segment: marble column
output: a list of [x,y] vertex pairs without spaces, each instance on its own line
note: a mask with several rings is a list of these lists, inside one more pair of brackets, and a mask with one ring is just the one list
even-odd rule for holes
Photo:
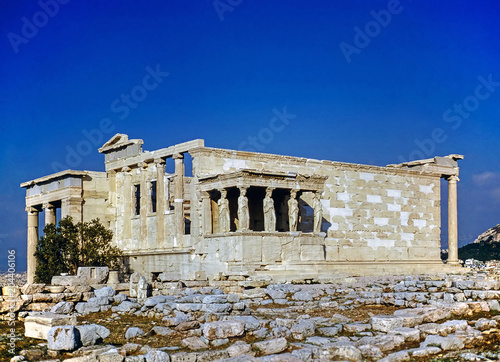
[[156,227],[157,247],[162,247],[165,243],[165,181],[165,159],[157,159],[155,160],[157,176],[156,189]]
[[458,226],[457,203],[457,182],[459,179],[457,175],[453,175],[447,178],[448,182],[448,256],[447,265],[460,265],[458,261]]
[[184,188],[184,164],[183,160],[184,158],[183,154],[174,154],[173,158],[175,162],[175,177],[174,200],[175,220],[176,230],[175,235],[177,236],[184,235],[185,233],[184,213],[183,206],[184,202],[183,198]]
[[202,226],[204,235],[212,234],[212,218],[211,201],[210,196],[208,192],[203,192],[201,197],[202,199],[202,221],[203,225]]
[[45,226],[47,226],[49,224],[56,224],[56,208],[53,204],[49,203],[46,203],[42,205],[45,212]]
[[149,205],[150,196],[148,190],[147,176],[148,164],[144,162],[139,164],[140,170],[140,217],[140,245],[144,248],[148,248],[147,221],[147,214],[149,211],[148,205]]
[[34,280],[37,263],[34,255],[36,251],[38,239],[39,215],[39,210],[35,208],[31,207],[26,207],[27,215],[27,275],[27,283],[30,284],[34,283]]

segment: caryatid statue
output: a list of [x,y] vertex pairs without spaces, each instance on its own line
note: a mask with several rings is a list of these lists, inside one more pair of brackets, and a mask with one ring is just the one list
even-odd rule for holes
[[221,197],[218,201],[219,213],[219,223],[220,231],[221,233],[225,233],[230,231],[230,221],[229,202],[226,197],[228,192],[224,189],[222,189],[221,192]]
[[296,198],[297,194],[296,190],[292,189],[290,193],[290,199],[288,200],[289,220],[289,227],[291,232],[293,232],[297,231],[298,220],[299,210],[298,202]]
[[238,198],[238,230],[248,230],[249,228],[249,213],[248,200],[246,196],[247,187],[240,187],[240,195]]
[[314,195],[313,205],[314,213],[314,224],[313,233],[317,233],[321,232],[321,227],[322,223],[323,215],[322,205],[320,199],[320,194],[321,193],[317,192]]
[[275,212],[274,201],[272,197],[273,188],[269,187],[266,190],[266,195],[263,201],[264,221],[264,231],[276,231],[276,216]]

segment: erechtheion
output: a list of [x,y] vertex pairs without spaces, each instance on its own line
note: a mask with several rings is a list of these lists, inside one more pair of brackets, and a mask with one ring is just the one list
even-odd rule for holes
[[[56,223],[56,208],[61,208],[61,216],[71,215],[75,221],[87,221],[97,217],[113,231],[115,244],[122,249],[131,270],[140,272],[151,279],[160,272],[174,272],[184,279],[230,275],[268,276],[279,281],[339,274],[369,274],[426,272],[439,271],[458,264],[457,243],[457,202],[458,160],[464,156],[452,155],[382,167],[205,147],[203,140],[195,140],[149,152],[142,149],[143,140],[129,138],[124,134],[117,134],[98,150],[105,155],[105,172],[67,170],[20,184],[26,191],[26,208],[28,215],[28,281],[32,283],[36,264],[33,256],[38,238],[39,212],[45,211],[45,223]],[[440,257],[441,204],[440,178],[448,179],[448,238],[449,258],[445,266]],[[190,159],[192,172],[185,173],[185,157]],[[172,163],[172,173],[165,172],[168,163]]]

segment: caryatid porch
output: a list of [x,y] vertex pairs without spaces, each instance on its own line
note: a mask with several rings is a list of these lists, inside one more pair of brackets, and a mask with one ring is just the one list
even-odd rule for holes
[[320,233],[322,222],[322,207],[320,199],[326,177],[320,176],[307,176],[294,173],[267,173],[248,170],[244,170],[233,173],[203,177],[199,181],[202,194],[202,215],[204,228],[203,235],[231,233],[236,232],[267,232],[271,233],[298,232]]

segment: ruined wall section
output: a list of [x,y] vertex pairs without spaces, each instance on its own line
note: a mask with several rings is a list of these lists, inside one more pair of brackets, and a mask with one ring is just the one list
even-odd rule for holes
[[332,261],[409,261],[418,263],[420,261],[440,261],[440,175],[385,167],[380,167],[301,158],[206,148],[191,152],[197,177],[232,172],[247,169],[268,172],[293,172],[303,175],[312,175],[327,176],[324,192],[321,198],[324,222],[323,229],[326,233],[325,246],[325,261]]

